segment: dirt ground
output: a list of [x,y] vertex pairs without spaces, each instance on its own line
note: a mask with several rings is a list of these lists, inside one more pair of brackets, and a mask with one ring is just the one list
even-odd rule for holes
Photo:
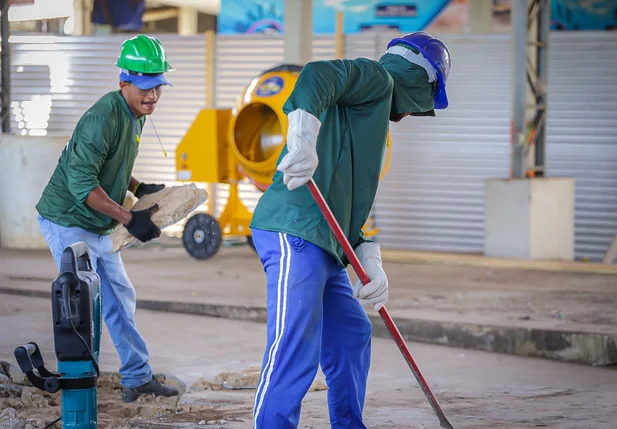
[[[33,387],[17,367],[13,366],[10,371],[13,376],[12,381],[0,385],[0,410],[4,410],[4,419],[0,416],[0,428],[4,422],[7,426],[10,420],[14,421],[14,427],[18,427],[18,421],[22,420],[33,429],[42,428],[60,416],[61,392],[51,394]],[[98,419],[100,428],[126,428],[130,420],[157,418],[176,411],[178,398],[165,398],[141,397],[133,404],[125,404],[118,400],[121,395],[121,385],[118,373],[102,373],[98,381],[97,397],[98,405]],[[167,380],[163,375],[158,377],[170,384],[180,387],[174,380]],[[5,368],[7,374],[10,362],[2,362],[1,366]],[[59,428],[63,425],[59,423],[51,427]],[[14,413],[7,410],[12,409]]]
[[407,288],[394,288],[387,307],[395,314],[408,314],[412,312],[419,316],[432,313],[439,313],[440,317],[458,320],[463,314],[469,322],[489,320],[497,324],[539,326],[613,332],[617,332],[617,275],[532,271],[503,268],[488,268],[442,265],[389,263],[386,272],[393,283],[405,281]]
[[[539,359],[523,358],[422,344],[408,343],[414,358],[454,427],[458,429],[525,429],[541,427],[552,429],[614,429],[617,418],[617,370],[568,364]],[[183,428],[250,429],[254,390],[199,390],[190,388],[201,378],[215,382],[220,372],[237,372],[260,364],[265,343],[265,328],[264,324],[137,310],[137,325],[147,342],[154,371],[175,376],[187,386],[187,392],[174,407],[174,400],[122,404],[117,384],[110,384],[100,392],[101,428]],[[437,429],[440,425],[392,340],[374,337],[371,369],[364,414],[366,427],[378,429]],[[29,341],[37,341],[50,370],[55,369],[49,300],[0,294],[0,359],[14,364],[13,351],[16,346]],[[300,429],[328,429],[327,391],[308,392],[303,403]],[[100,365],[103,371],[117,371],[119,362],[110,339],[104,330]],[[46,416],[46,422],[58,415],[58,405],[47,408],[32,407],[16,411],[25,416]]]

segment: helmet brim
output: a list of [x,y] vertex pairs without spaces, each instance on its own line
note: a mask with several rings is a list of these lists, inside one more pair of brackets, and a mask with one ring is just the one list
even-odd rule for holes
[[431,109],[431,110],[424,112],[418,112],[410,113],[410,116],[426,116],[435,117],[436,115],[434,109]]
[[134,75],[123,72],[120,75],[120,80],[123,81],[129,82],[141,89],[146,90],[162,85],[166,85],[173,86],[165,77],[163,73],[159,74],[150,74]]
[[440,78],[438,81],[438,86],[434,96],[434,105],[435,109],[446,109],[449,104],[445,86],[445,85]]

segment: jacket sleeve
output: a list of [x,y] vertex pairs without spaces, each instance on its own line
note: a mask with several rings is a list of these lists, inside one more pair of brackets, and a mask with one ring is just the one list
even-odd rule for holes
[[354,250],[362,244],[366,242],[374,242],[374,240],[368,239],[365,236],[363,230],[360,230],[360,233],[358,238],[354,244],[352,244],[352,247]]
[[367,104],[384,97],[389,97],[392,92],[387,90],[392,87],[393,83],[392,79],[378,63],[366,59],[317,61],[308,63],[303,68],[292,92],[283,107],[285,114],[297,109],[302,109],[319,118],[326,109],[336,104],[349,106]]
[[106,160],[110,147],[110,131],[111,125],[107,119],[98,115],[91,114],[83,119],[79,125],[77,131],[71,139],[67,148],[68,152],[68,165],[67,178],[69,190],[76,200],[83,203],[87,198],[91,191],[100,185],[98,176]]

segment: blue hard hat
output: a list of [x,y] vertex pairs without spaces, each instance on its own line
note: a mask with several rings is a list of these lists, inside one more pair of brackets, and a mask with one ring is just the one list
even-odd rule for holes
[[446,92],[446,83],[450,71],[451,63],[451,58],[450,53],[446,45],[440,40],[435,38],[429,34],[421,31],[407,34],[401,37],[392,39],[388,44],[387,48],[400,43],[417,49],[429,62],[435,68],[437,75],[438,87],[434,96],[434,104],[436,109],[444,109],[448,107],[448,100]]

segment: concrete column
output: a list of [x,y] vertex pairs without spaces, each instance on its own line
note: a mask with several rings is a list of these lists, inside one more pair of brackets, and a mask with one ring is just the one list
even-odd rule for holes
[[178,35],[193,35],[197,34],[198,30],[198,12],[196,9],[188,7],[179,7],[178,22]]
[[[536,177],[545,176],[546,119],[547,115],[548,83],[548,54],[550,27],[550,0],[512,0],[512,122],[512,138],[511,177]],[[533,125],[533,132],[528,136],[527,130],[529,125]]]
[[527,4],[528,0],[512,0],[512,13],[511,17],[512,29],[511,46],[512,44],[512,94],[511,145],[512,149],[511,158],[511,177],[519,178],[524,177],[527,165],[526,156],[524,152],[526,123],[525,119],[526,113],[526,106],[529,95],[529,88],[527,84],[526,66],[527,56],[527,44],[528,40],[527,27]]
[[468,0],[468,28],[470,33],[488,33],[492,32],[492,1],[486,0]]
[[80,36],[84,35],[84,18],[85,18],[83,10],[84,10],[84,0],[74,0],[73,5],[74,13],[73,18],[73,30],[71,34],[73,36]]
[[73,4],[74,12],[73,21],[74,19],[72,36],[87,36],[92,33],[91,14],[92,9],[93,5],[93,0],[74,0]]
[[285,0],[284,19],[284,37],[285,49],[284,62],[303,65],[312,60],[312,47],[313,35],[312,30],[313,26],[312,21],[312,16],[313,0]]

